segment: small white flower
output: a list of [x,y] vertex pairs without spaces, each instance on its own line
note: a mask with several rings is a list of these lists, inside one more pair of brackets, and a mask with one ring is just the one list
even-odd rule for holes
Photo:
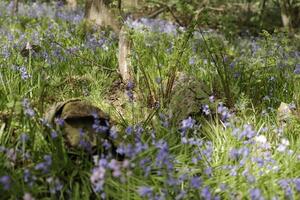
[[282,140],[281,138],[281,144],[287,146],[289,146],[289,141],[287,139],[283,138]]
[[34,200],[34,199],[30,193],[25,193],[23,197],[23,200]]
[[272,168],[272,170],[276,172],[279,171],[280,167],[278,165],[274,165]]
[[27,41],[25,49],[27,50],[31,50],[32,48],[31,44],[28,42]]
[[99,161],[99,155],[94,155],[93,157],[93,161],[95,165],[97,165]]
[[267,139],[264,135],[260,135],[255,137],[255,141],[258,143],[265,144],[267,143]]

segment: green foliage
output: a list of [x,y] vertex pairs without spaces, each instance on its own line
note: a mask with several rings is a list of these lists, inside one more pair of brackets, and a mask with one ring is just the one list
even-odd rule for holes
[[[135,87],[128,87],[123,90],[121,86],[111,87],[117,80],[117,37],[112,32],[100,30],[85,22],[75,23],[65,16],[52,16],[49,10],[51,16],[36,17],[24,14],[9,18],[7,11],[0,14],[1,33],[0,62],[0,193],[2,199],[21,199],[29,195],[37,199],[155,199],[204,199],[210,196],[222,199],[249,199],[253,197],[270,199],[274,197],[299,199],[300,164],[299,159],[299,118],[300,92],[298,39],[283,32],[260,31],[259,37],[242,37],[232,34],[233,16],[229,14],[224,17],[228,26],[223,26],[224,33],[190,25],[190,29],[175,27],[161,21],[149,21],[162,29],[151,31],[146,28],[128,30],[132,45],[130,59],[133,69]],[[58,128],[47,125],[43,119],[47,108],[54,103],[78,97],[92,102],[111,115],[118,131],[117,141],[119,151],[125,151],[125,160],[118,161],[100,151],[90,155],[83,147],[69,147],[64,138],[63,127]],[[175,4],[177,14],[185,12],[194,17],[200,1],[164,1],[165,4]],[[291,108],[295,107],[290,118],[283,122],[276,118],[276,109],[281,102],[286,102]],[[112,108],[111,90],[129,94],[129,100],[123,98],[121,106]],[[223,2],[216,0],[215,5]],[[0,6],[1,12],[5,6]]]

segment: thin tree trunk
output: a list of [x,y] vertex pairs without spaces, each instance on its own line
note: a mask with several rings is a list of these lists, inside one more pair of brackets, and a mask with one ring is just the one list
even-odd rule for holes
[[18,8],[19,0],[14,0],[13,2],[12,15],[16,15],[18,12]]
[[126,34],[126,31],[124,27],[122,27],[119,34],[119,49],[118,56],[119,72],[122,78],[123,83],[128,83],[131,79],[132,81],[132,74],[130,58],[130,42]]

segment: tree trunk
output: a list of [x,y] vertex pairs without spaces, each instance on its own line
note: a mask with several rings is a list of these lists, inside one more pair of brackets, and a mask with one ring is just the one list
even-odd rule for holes
[[12,11],[12,15],[16,15],[18,12],[18,8],[19,0],[13,0],[13,6]]
[[86,1],[85,12],[85,16],[88,21],[91,21],[100,26],[105,27],[109,26],[110,27],[117,33],[119,33],[120,29],[120,24],[116,15],[112,13],[106,5],[105,5],[103,0],[88,0]]
[[66,0],[67,6],[68,9],[71,10],[76,10],[77,6],[77,0]]
[[290,13],[291,14],[289,10],[288,0],[279,0],[280,2],[281,16],[282,22],[284,27],[289,28],[293,27],[292,26],[291,21],[291,17]]
[[119,36],[119,50],[118,54],[119,68],[119,72],[122,78],[123,83],[128,83],[129,79],[130,81],[132,77],[131,68],[131,63],[129,59],[130,51],[130,42],[126,34],[125,28],[123,26],[121,29],[121,25],[118,19],[119,15],[112,13],[112,12],[107,6],[104,1],[105,0],[88,0],[86,1],[85,10],[85,18],[89,21],[91,21],[100,26],[106,27],[107,26],[111,27]]

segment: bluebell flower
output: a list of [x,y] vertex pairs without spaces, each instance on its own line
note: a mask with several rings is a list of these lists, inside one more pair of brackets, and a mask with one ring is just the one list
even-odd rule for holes
[[253,157],[251,160],[254,162],[256,162],[259,168],[260,166],[260,168],[263,167],[265,164],[265,160],[263,158],[259,157]]
[[212,176],[212,168],[211,167],[207,167],[204,171],[205,174],[210,177]]
[[22,102],[22,104],[24,111],[25,115],[27,115],[29,117],[33,117],[35,115],[35,111],[31,108],[29,100],[30,99],[24,98]]
[[230,174],[229,172],[230,176],[237,176],[238,171],[237,173],[238,167],[236,166],[234,166],[230,168]]
[[80,139],[79,143],[79,147],[86,151],[86,152],[90,152],[91,154],[92,150],[92,146],[90,142],[83,139]]
[[169,125],[169,117],[162,113],[159,113],[160,123],[161,121],[162,126],[167,128]]
[[255,176],[254,176],[251,174],[250,173],[248,169],[245,169],[242,173],[242,175],[246,178],[249,183],[253,184],[256,180]]
[[118,137],[118,132],[116,126],[112,126],[109,131],[109,134],[110,138],[115,139]]
[[211,200],[212,199],[212,195],[210,191],[210,188],[207,186],[205,187],[201,190],[201,197],[206,200]]
[[219,187],[221,191],[225,191],[227,189],[227,185],[225,183],[221,183]]
[[205,115],[209,115],[211,112],[208,105],[202,105],[202,110]]
[[229,112],[228,108],[223,105],[223,103],[219,103],[217,110],[217,113],[221,115],[221,119],[222,121],[226,121],[233,115]]
[[257,188],[253,188],[255,189],[251,189],[249,193],[250,193],[250,196],[251,200],[264,200],[263,195],[262,197],[261,191]]
[[0,178],[0,183],[2,186],[4,190],[9,190],[11,186],[11,180],[10,176],[6,175],[2,176]]
[[28,186],[32,187],[32,186],[36,180],[37,179],[36,176],[32,175],[32,174],[29,169],[24,169],[23,179],[26,184],[28,184]]
[[23,143],[27,142],[29,140],[29,136],[25,133],[22,133],[20,136],[20,141]]
[[195,63],[195,58],[193,57],[192,56],[189,60],[189,65],[194,65]]
[[189,117],[186,119],[182,120],[181,125],[181,130],[186,131],[184,130],[190,129],[194,127],[196,121],[190,117]]
[[151,158],[145,158],[143,159],[139,162],[140,167],[143,169],[143,170],[146,177],[150,174],[151,169],[151,165],[152,161]]
[[10,149],[6,149],[6,157],[14,164],[16,161],[17,157],[17,153],[15,149],[11,148]]
[[289,145],[289,140],[288,140],[284,138],[282,139],[281,140],[281,141],[277,148],[277,151],[281,152],[285,152],[288,148],[288,147],[290,144]]
[[290,182],[292,182],[288,179],[282,179],[278,181],[279,186],[284,190],[285,194],[286,197],[291,198],[293,195],[292,189],[290,185]]
[[31,76],[27,71],[26,67],[22,66],[21,67],[17,67],[17,69],[21,74],[21,78],[22,80],[26,80],[30,78],[31,78]]
[[242,147],[238,149],[232,148],[230,151],[230,158],[233,160],[237,161],[243,158],[246,158],[250,153],[250,151],[248,147],[244,146],[245,147]]
[[118,154],[125,155],[127,157],[132,158],[136,156],[136,149],[132,144],[128,144],[126,145],[122,143],[118,146],[118,147],[116,151]]
[[181,184],[186,180],[187,180],[188,176],[188,175],[184,173],[185,174],[180,175],[178,178],[178,183]]
[[[124,144],[120,144],[117,149],[116,152],[120,154],[125,155],[126,151],[126,148]],[[127,156],[128,156],[128,155],[127,154]]]
[[239,160],[241,155],[240,154],[239,150],[234,148],[233,147],[230,151],[229,156],[232,160]]
[[199,189],[202,185],[202,179],[200,177],[196,176],[191,178],[190,183],[191,187],[195,189]]
[[121,176],[121,167],[122,167],[121,165],[117,160],[113,159],[109,162],[108,167],[109,168],[112,170],[112,174],[114,177],[118,177]]
[[128,126],[125,130],[125,132],[127,135],[131,135],[131,134],[133,131],[133,127],[132,126]]
[[96,133],[107,133],[107,131],[108,131],[110,127],[109,127],[110,125],[108,121],[109,120],[104,120],[104,124],[101,124],[99,117],[97,116],[95,117],[94,115],[94,122],[92,126],[93,130],[94,129]]
[[233,75],[234,78],[237,79],[241,76],[241,72],[235,72]]
[[148,149],[148,144],[147,143],[137,142],[136,141],[135,148],[135,154],[137,154],[143,151]]
[[92,174],[90,178],[90,180],[92,184],[93,190],[96,192],[102,192],[104,190],[103,186],[104,188],[105,178],[106,170],[104,166],[102,165],[101,165],[97,166],[97,167],[93,169]]
[[211,161],[214,148],[213,150],[213,143],[211,141],[207,141],[205,144],[205,148],[202,150],[202,154],[205,156],[208,161]]
[[55,123],[60,126],[64,126],[64,119],[58,117],[54,119]]
[[135,84],[133,83],[135,82],[129,81],[128,82],[126,86],[126,90],[130,90],[134,89]]
[[52,139],[54,139],[58,137],[58,135],[56,131],[54,130],[52,130],[50,134]]
[[178,200],[185,199],[185,198],[187,194],[187,192],[183,190],[181,190],[179,194],[175,197],[175,200]]
[[297,178],[293,180],[295,187],[298,192],[300,192],[300,178]]
[[52,159],[51,155],[45,155],[44,158],[44,162],[39,163],[35,166],[35,170],[39,170],[43,172],[44,173],[48,173],[50,170],[50,168],[52,164]]
[[161,140],[157,142],[156,146],[159,150],[158,154],[157,155],[155,165],[160,168],[162,168],[164,165],[167,169],[168,170],[172,170],[173,168],[173,163],[171,162],[171,158],[169,154],[168,145],[166,141],[162,140]]
[[300,64],[296,64],[296,66],[294,72],[296,74],[300,74]]
[[59,179],[57,178],[50,177],[48,178],[47,179],[48,184],[49,182],[50,187],[49,189],[51,194],[55,194],[61,191],[63,187],[63,185]]
[[162,80],[161,77],[156,77],[155,80],[156,83],[159,84],[160,84]]
[[168,186],[174,186],[179,185],[179,183],[178,179],[171,176],[168,177],[166,182]]
[[150,198],[152,196],[153,190],[151,187],[150,187],[143,186],[139,187],[137,192],[138,192],[141,197],[146,197]]
[[137,124],[134,128],[135,134],[136,132],[136,137],[140,137],[144,130],[144,129],[141,124]]
[[256,131],[253,130],[251,125],[247,124],[245,126],[244,124],[244,128],[243,130],[240,134],[239,136],[239,140],[241,140],[246,137],[246,138],[250,139],[257,135]]

